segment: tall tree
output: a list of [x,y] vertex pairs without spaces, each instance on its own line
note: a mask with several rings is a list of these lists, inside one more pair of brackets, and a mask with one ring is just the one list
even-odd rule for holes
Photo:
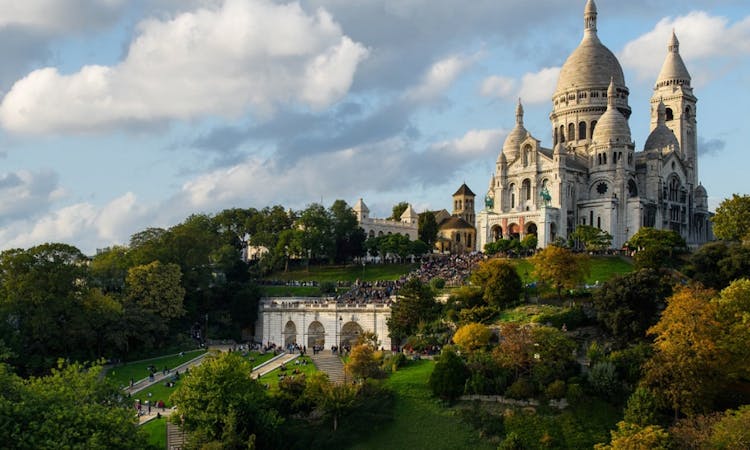
[[672,292],[671,281],[667,275],[659,271],[650,269],[643,269],[628,274],[616,277],[606,282],[593,294],[593,304],[597,315],[597,319],[612,336],[619,346],[625,346],[635,340],[641,340],[645,338],[646,330],[658,321],[658,313],[663,309],[666,298],[670,296]]
[[276,412],[270,406],[266,392],[259,382],[251,377],[252,367],[248,361],[236,352],[207,357],[201,365],[192,370],[183,380],[171,397],[181,414],[173,414],[171,420],[179,423],[184,420],[183,425],[191,436],[191,443],[198,447],[212,443],[224,443],[223,448],[248,448],[248,443],[254,440],[259,448],[273,448],[276,442],[275,431],[282,421]]
[[303,232],[302,241],[304,251],[308,252],[314,258],[325,258],[332,259],[335,255],[335,238],[332,219],[329,211],[319,204],[313,203],[300,213],[298,224],[299,228]]
[[168,320],[182,316],[185,312],[183,306],[185,291],[181,284],[181,274],[179,266],[175,264],[162,264],[158,260],[146,265],[133,267],[128,272],[126,282],[128,299],[145,310],[164,320]]
[[578,225],[576,229],[571,236],[572,239],[579,243],[581,247],[588,251],[598,251],[610,248],[613,237],[607,232],[596,227],[588,225]]
[[401,215],[405,212],[409,205],[408,202],[406,202],[402,201],[393,206],[391,216],[387,219],[395,221],[400,221],[401,217]]
[[430,322],[434,320],[438,317],[440,310],[440,306],[435,300],[435,295],[429,285],[422,283],[418,278],[410,278],[400,290],[398,295],[398,299],[391,307],[391,315],[387,320],[390,336],[394,342],[398,342],[407,337],[414,334],[420,322]]
[[355,214],[351,207],[343,200],[336,200],[329,209],[332,223],[335,242],[335,260],[338,262],[343,262],[364,254],[364,244],[366,237],[364,230],[360,228]]
[[418,215],[418,233],[419,239],[426,243],[431,249],[437,239],[438,229],[438,224],[437,224],[434,212],[430,211],[426,211]]
[[588,274],[590,265],[587,255],[576,254],[564,248],[552,245],[539,252],[530,259],[534,267],[534,275],[538,280],[551,286],[556,290],[559,298],[562,299],[562,289],[573,289],[583,282]]
[[713,231],[716,237],[723,240],[732,241],[747,241],[750,237],[750,195],[746,194],[741,196],[737,194],[733,194],[732,198],[722,201],[711,220],[713,223]]
[[504,308],[518,301],[523,288],[521,279],[514,266],[506,261],[499,259],[490,259],[480,263],[476,269],[471,273],[471,281],[473,285],[481,287],[482,291],[482,296],[486,303],[499,309]]

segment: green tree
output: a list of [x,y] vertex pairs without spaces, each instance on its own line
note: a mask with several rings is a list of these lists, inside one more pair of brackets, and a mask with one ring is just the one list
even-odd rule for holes
[[670,450],[672,447],[672,442],[670,437],[666,430],[657,425],[650,425],[643,427],[622,421],[617,424],[617,430],[611,431],[611,440],[610,444],[598,444],[594,446],[595,450],[635,450],[639,449],[660,450]]
[[313,203],[300,213],[298,224],[299,228],[302,232],[302,242],[303,250],[309,253],[314,258],[323,258],[333,259],[335,255],[335,238],[332,219],[329,211],[319,204]]
[[429,385],[435,395],[447,400],[453,400],[463,394],[465,383],[469,376],[469,372],[465,363],[451,348],[448,347],[443,349],[429,378]]
[[612,237],[609,233],[596,227],[588,225],[578,225],[570,237],[577,242],[587,251],[598,251],[605,250],[611,247]]
[[277,442],[276,431],[283,421],[271,407],[264,388],[250,376],[252,368],[249,362],[236,352],[207,357],[200,366],[193,369],[184,379],[170,398],[179,409],[179,414],[173,414],[171,418],[176,424],[184,420],[183,426],[190,433],[192,445],[199,446],[214,442],[237,443],[228,448],[247,448],[248,443],[255,439],[259,448],[270,448]]
[[720,350],[728,355],[728,363],[725,367],[728,377],[733,380],[750,378],[750,368],[747,363],[750,359],[750,312],[750,279],[740,279],[731,283],[728,287],[721,291],[719,296],[711,301],[717,306],[717,317],[721,333],[719,342]]
[[661,230],[649,227],[643,227],[625,244],[630,248],[636,250],[634,258],[635,269],[647,268],[658,269],[664,267],[673,267],[677,266],[677,257],[687,251],[687,246],[684,239],[676,232],[672,230]]
[[53,369],[49,375],[24,380],[9,371],[6,365],[0,364],[0,425],[0,438],[5,445],[15,449],[63,448],[88,449],[119,449],[148,448],[145,435],[138,427],[133,411],[118,388],[106,381],[99,366],[86,367],[79,364],[66,365],[61,363],[57,369]]
[[418,278],[410,278],[399,291],[397,300],[391,307],[391,314],[387,321],[390,335],[394,342],[398,342],[407,337],[414,334],[420,322],[430,323],[439,316],[440,310],[440,306],[435,300],[434,293],[429,285],[422,283]]
[[400,221],[402,214],[406,211],[409,206],[408,202],[403,202],[403,201],[393,206],[391,216],[387,220]]
[[419,239],[427,244],[428,248],[432,248],[437,238],[438,230],[438,224],[437,224],[434,212],[430,211],[426,211],[418,215],[418,233]]
[[499,309],[504,308],[517,302],[519,298],[523,288],[521,279],[513,265],[501,259],[491,259],[479,263],[477,267],[471,274],[471,283],[482,288],[482,296],[486,303]]
[[715,214],[711,219],[713,223],[713,231],[716,237],[722,240],[731,241],[747,241],[750,237],[750,195],[743,195],[733,194],[731,199],[727,199],[723,200],[716,210]]
[[354,257],[362,256],[364,253],[364,244],[366,237],[364,230],[360,228],[355,214],[351,207],[350,208],[344,200],[336,200],[329,209],[332,222],[336,250],[335,259],[338,263],[350,260]]
[[558,298],[562,299],[562,289],[573,289],[584,281],[589,272],[590,263],[588,257],[585,255],[576,254],[567,249],[555,246],[547,246],[545,249],[539,252],[530,259],[534,267],[533,274],[540,281],[553,287],[558,294]]
[[92,281],[94,285],[99,287],[105,292],[120,293],[124,290],[125,280],[128,270],[132,265],[130,258],[128,247],[115,246],[98,253],[91,260],[89,270]]
[[597,319],[612,336],[620,348],[636,340],[644,339],[646,330],[658,321],[658,314],[663,308],[667,297],[671,295],[672,291],[670,280],[664,273],[650,269],[643,269],[634,272],[616,277],[606,282],[593,294],[593,305],[597,315]]
[[181,285],[181,276],[180,267],[175,264],[163,264],[157,260],[149,264],[130,268],[126,280],[126,287],[128,299],[146,311],[155,315],[159,318],[167,320],[180,317],[185,313],[183,306],[185,290]]
[[534,234],[527,234],[520,242],[521,248],[528,253],[533,251],[537,248],[538,242],[538,237]]

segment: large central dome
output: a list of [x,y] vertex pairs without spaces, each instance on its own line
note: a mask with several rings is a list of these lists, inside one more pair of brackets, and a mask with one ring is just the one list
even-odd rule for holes
[[594,32],[587,31],[579,45],[568,58],[562,67],[557,86],[557,92],[562,92],[571,89],[606,88],[613,79],[615,86],[625,86],[623,71],[616,57],[598,38]]
[[612,80],[616,86],[625,87],[623,71],[616,57],[597,37],[597,11],[594,0],[588,0],[584,10],[584,35],[580,44],[568,58],[562,67],[558,81],[557,88],[558,93],[564,92],[570,89],[580,89],[595,88],[606,89]]

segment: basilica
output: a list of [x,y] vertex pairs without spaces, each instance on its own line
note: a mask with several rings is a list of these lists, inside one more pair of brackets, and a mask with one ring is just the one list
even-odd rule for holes
[[679,53],[679,41],[673,32],[667,44],[667,52],[650,100],[651,115],[650,132],[642,149],[635,148],[628,121],[632,110],[628,102],[629,92],[619,60],[597,37],[597,10],[594,0],[588,0],[584,10],[584,37],[561,68],[550,115],[552,148],[543,147],[540,140],[524,127],[524,112],[520,99],[516,109],[516,125],[507,137],[499,154],[485,199],[485,208],[476,214],[476,249],[482,249],[486,243],[505,238],[522,238],[527,234],[537,234],[539,248],[567,237],[580,225],[595,226],[612,235],[612,248],[619,248],[643,226],[677,231],[692,247],[712,239],[706,191],[698,179],[696,111],[697,100],[691,86],[691,77]]

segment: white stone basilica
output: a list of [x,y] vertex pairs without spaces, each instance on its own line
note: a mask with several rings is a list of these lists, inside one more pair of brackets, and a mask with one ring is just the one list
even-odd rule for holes
[[523,125],[523,108],[519,100],[516,112],[516,125],[507,137],[497,159],[495,172],[490,181],[484,209],[476,215],[477,249],[481,251],[486,243],[502,238],[522,237],[529,233],[537,234],[540,248],[560,238],[566,238],[580,224],[599,227],[613,235],[612,248],[619,248],[643,226],[676,230],[693,247],[712,238],[706,192],[698,178],[696,103],[689,74],[679,53],[679,42],[673,32],[667,47],[668,51],[651,98],[651,131],[642,150],[636,151],[628,123],[631,109],[628,103],[629,92],[618,58],[597,38],[597,10],[593,0],[588,0],[584,12],[584,32],[582,41],[563,65],[552,101],[551,121],[553,149],[545,148]]

